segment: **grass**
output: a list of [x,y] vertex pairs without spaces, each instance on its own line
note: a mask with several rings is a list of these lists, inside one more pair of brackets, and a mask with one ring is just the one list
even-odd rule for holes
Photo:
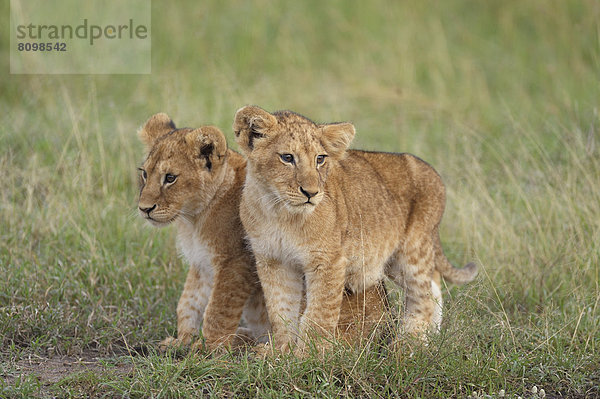
[[[195,397],[199,396],[252,397],[465,397],[477,391],[535,398],[531,387],[543,388],[548,397],[599,397],[600,373],[600,8],[595,1],[539,1],[469,2],[462,0],[390,3],[385,1],[221,2],[208,1],[170,6],[153,3],[152,75],[75,76],[8,75],[8,50],[0,55],[4,68],[0,85],[0,168],[3,172],[0,213],[0,397]],[[409,346],[395,354],[373,344],[356,348],[338,347],[324,358],[259,360],[243,354],[219,356],[130,355],[129,348],[155,342],[176,331],[175,308],[187,268],[175,251],[173,230],[151,230],[136,215],[136,169],[144,154],[135,131],[153,112],[166,111],[181,125],[213,124],[221,127],[234,147],[231,125],[236,108],[253,103],[270,110],[291,109],[319,121],[349,120],[358,128],[354,148],[412,152],[433,164],[447,182],[448,202],[441,233],[446,252],[455,265],[474,259],[482,266],[479,280],[467,286],[445,289],[445,320],[441,334],[426,347]],[[62,378],[51,378],[41,365],[60,358],[67,365]],[[2,26],[1,49],[8,49],[9,27]]]

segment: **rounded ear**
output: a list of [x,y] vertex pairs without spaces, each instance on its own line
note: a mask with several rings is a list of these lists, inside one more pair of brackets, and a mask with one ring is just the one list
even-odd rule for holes
[[269,134],[269,130],[277,124],[277,120],[273,115],[259,107],[255,106],[246,106],[237,110],[234,120],[233,129],[236,137],[236,141],[243,152],[247,155],[253,150],[254,146],[255,140],[259,140]]
[[322,125],[321,127],[322,131],[322,144],[329,155],[336,159],[340,159],[344,157],[346,151],[355,135],[355,128],[351,123],[347,123],[338,123]]
[[213,126],[207,126],[195,129],[187,133],[185,137],[186,142],[192,150],[194,157],[204,162],[207,169],[210,171],[214,165],[222,162],[227,150],[227,144],[224,134],[217,128]]
[[138,134],[141,140],[148,148],[148,149],[152,147],[158,138],[176,129],[175,123],[172,120],[166,113],[157,113],[148,119]]

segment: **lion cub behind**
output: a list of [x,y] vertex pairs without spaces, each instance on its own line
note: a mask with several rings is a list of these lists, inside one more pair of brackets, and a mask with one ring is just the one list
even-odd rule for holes
[[[139,204],[139,213],[154,226],[161,227],[174,223],[177,228],[177,241],[180,250],[190,266],[184,288],[177,307],[177,338],[169,337],[160,344],[163,349],[170,345],[189,344],[197,336],[200,326],[208,348],[213,349],[219,346],[238,346],[249,339],[266,341],[270,327],[253,255],[245,241],[245,232],[239,216],[239,206],[246,173],[246,161],[241,155],[228,148],[224,134],[216,127],[186,128],[177,129],[171,118],[160,112],[149,119],[139,133],[141,139],[146,145],[148,154],[141,168]],[[384,317],[387,302],[381,281],[378,286],[361,294],[346,296],[343,301],[344,307],[339,327],[342,335],[350,342],[363,337]],[[241,319],[245,321],[246,329],[238,328]]]
[[[207,348],[212,349],[220,345],[235,346],[241,337],[249,335],[255,339],[266,337],[270,325],[265,314],[263,294],[256,274],[253,256],[244,242],[244,230],[239,217],[239,201],[245,176],[245,161],[240,154],[228,149],[223,133],[215,127],[187,128],[177,129],[171,119],[162,112],[150,118],[138,134],[149,150],[141,169],[141,186],[138,205],[140,215],[153,225],[159,227],[176,223],[178,247],[190,266],[184,288],[177,307],[177,339],[170,337],[162,342],[161,347],[179,344],[189,344],[198,334],[200,324]],[[242,316],[248,329],[237,331]]]

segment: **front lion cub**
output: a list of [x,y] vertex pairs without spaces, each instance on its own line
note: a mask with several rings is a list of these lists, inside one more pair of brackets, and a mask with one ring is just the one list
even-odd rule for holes
[[[332,333],[340,316],[340,307],[344,288],[356,294],[372,287],[385,276],[404,286],[406,295],[403,329],[420,336],[430,327],[438,328],[441,321],[441,297],[439,273],[451,282],[462,283],[472,280],[476,274],[476,265],[470,264],[463,269],[455,269],[443,255],[438,229],[445,206],[445,188],[439,176],[430,165],[412,155],[346,150],[356,131],[351,123],[317,124],[304,117],[289,111],[270,113],[258,107],[247,106],[237,111],[233,127],[238,143],[248,160],[247,175],[239,213],[252,246],[273,332],[274,349],[286,351],[296,342],[294,330],[299,329],[298,350],[301,354],[309,331]],[[301,318],[299,305],[303,289],[305,283],[307,306]]]

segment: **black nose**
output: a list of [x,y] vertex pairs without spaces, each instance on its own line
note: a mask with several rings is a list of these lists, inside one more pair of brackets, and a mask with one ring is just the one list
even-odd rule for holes
[[305,190],[301,187],[300,186],[300,190],[302,194],[303,194],[309,199],[317,195],[318,191],[316,192],[309,192]]
[[139,207],[140,211],[141,211],[149,215],[157,206],[155,203],[152,207],[146,208]]

